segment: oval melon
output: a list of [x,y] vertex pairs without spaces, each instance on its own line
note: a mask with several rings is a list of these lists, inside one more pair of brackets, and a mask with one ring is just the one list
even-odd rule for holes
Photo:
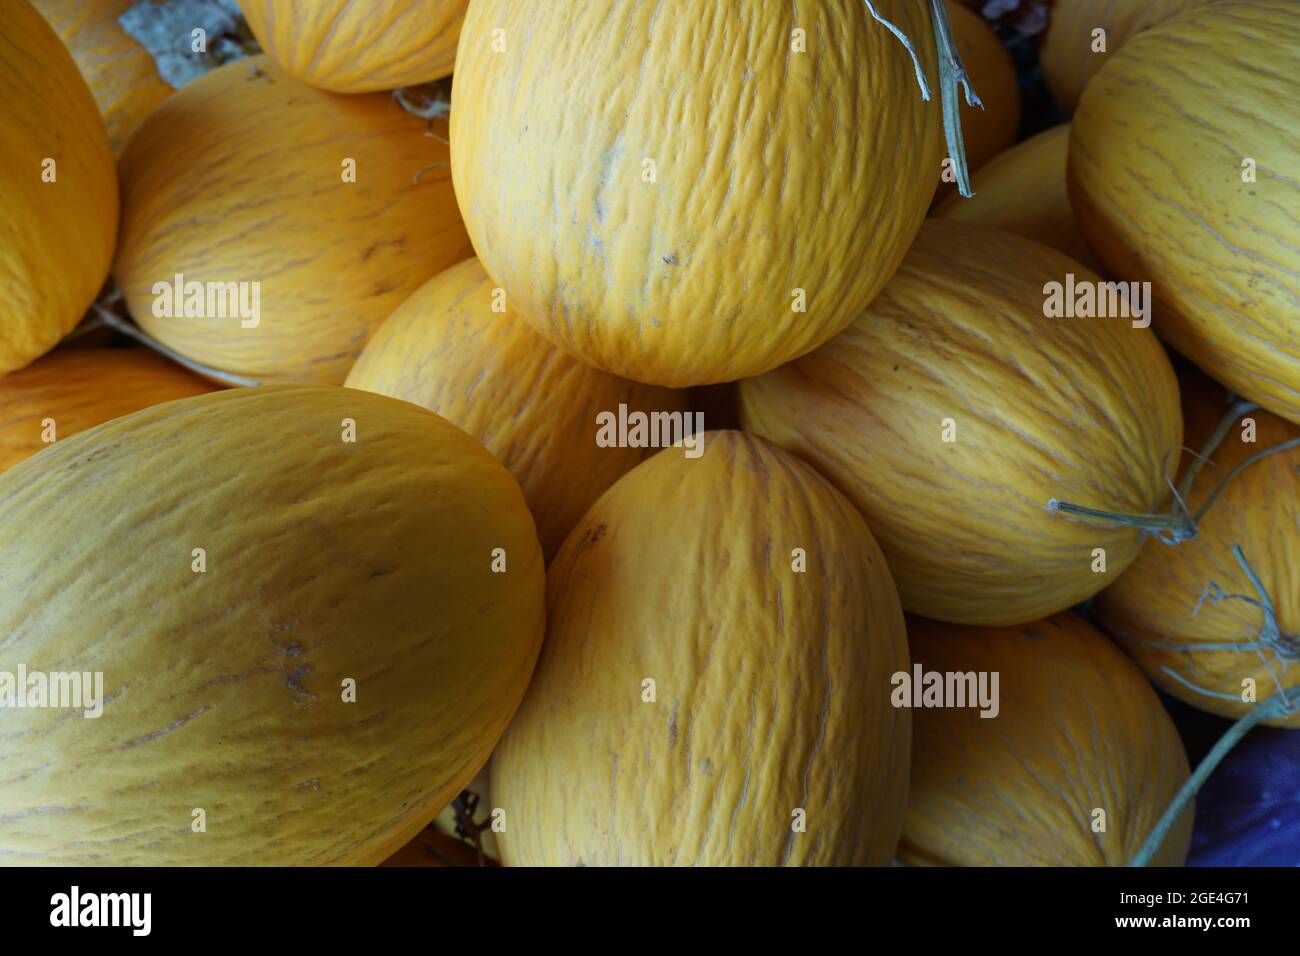
[[597,445],[597,416],[625,405],[631,411],[687,415],[687,394],[618,378],[568,356],[539,336],[503,302],[504,311],[495,311],[495,287],[476,259],[469,259],[431,279],[384,322],[346,380],[346,385],[396,397],[429,408],[479,438],[520,482],[538,526],[545,555],[552,556],[571,529],[606,488],[656,449]]
[[[1067,114],[1074,111],[1086,86],[1108,61],[1109,57],[1134,36],[1187,10],[1206,5],[1215,0],[1056,0],[1052,7],[1048,27],[1042,38],[1039,57],[1046,82],[1056,102]],[[1095,33],[1104,30],[1104,37]]]
[[[74,436],[0,475],[0,671],[102,673],[103,715],[92,719],[67,709],[6,709],[6,745],[0,759],[0,860],[27,864],[202,865],[377,864],[412,839],[478,772],[522,696],[538,652],[544,623],[542,555],[518,484],[476,440],[427,410],[382,396],[339,388],[284,386],[230,390],[159,405]],[[197,809],[205,812],[206,831],[194,831]],[[346,441],[345,419],[355,426],[355,441]]]
[[1068,184],[1080,228],[1109,272],[1127,280],[1151,282],[1157,300],[1156,329],[1163,338],[1216,380],[1288,419],[1300,424],[1300,338],[1296,334],[1297,305],[1300,301],[1300,165],[1300,79],[1296,51],[1300,46],[1300,5],[1287,0],[1228,0],[1186,13],[1131,40],[1089,85],[1072,124]]
[[[1012,628],[966,628],[910,618],[907,631],[914,661],[927,674],[960,675],[966,688],[983,676],[987,690],[997,673],[996,716],[990,707],[920,707],[915,709],[911,794],[898,859],[906,865],[989,866],[1123,866],[1131,862],[1190,773],[1187,757],[1177,730],[1139,669],[1101,633],[1071,613]],[[1193,816],[1190,808],[1179,819],[1152,863],[1159,866],[1180,866],[1187,859]]]
[[368,0],[363,5],[347,0],[238,0],[246,19],[264,51],[291,75],[314,86],[339,93],[357,93],[391,89],[438,79],[452,73],[460,27],[469,0]]
[[[849,329],[809,356],[739,386],[742,424],[811,462],[861,509],[889,560],[906,609],[936,619],[973,624],[1020,624],[1069,607],[1101,590],[1135,558],[1142,540],[1135,529],[1085,523],[1048,510],[1053,498],[1115,513],[1157,512],[1167,496],[1166,470],[1175,468],[1182,438],[1176,379],[1154,334],[1127,318],[1047,318],[1048,283],[1100,281],[1076,262],[1045,246],[993,229],[944,220],[927,221],[894,280]],[[1099,569],[1098,548],[1105,550],[1104,570]]]
[[0,472],[46,448],[50,431],[46,421],[52,419],[52,437],[58,441],[110,420],[160,403],[214,391],[214,386],[152,352],[141,349],[59,350],[0,380]]
[[1062,124],[1032,137],[997,155],[973,174],[972,185],[975,195],[969,198],[953,193],[935,208],[933,216],[1002,229],[1054,248],[1096,271],[1092,255],[1077,226],[1066,186],[1066,173],[1070,124]]
[[[634,380],[675,387],[722,382],[764,371],[818,346],[848,324],[893,273],[926,212],[942,155],[938,105],[922,102],[911,56],[861,3],[815,0],[795,5],[732,0],[680,0],[668,7],[601,0],[567,4],[479,0],[468,9],[458,54],[451,131],[455,188],[477,255],[522,316],[559,347],[603,369]],[[928,8],[912,0],[877,0],[876,8],[914,40],[932,79],[936,54]]]
[[122,28],[119,18],[125,11],[138,4],[139,0],[34,0],[35,5],[65,43],[94,96],[104,120],[114,156],[120,155],[133,131],[172,92],[172,88],[159,74],[152,55]]
[[[449,148],[389,97],[379,94],[344,96],[322,92],[289,77],[262,56],[230,63],[198,78],[164,102],[135,134],[122,160],[123,226],[115,272],[133,316],[148,333],[193,361],[265,382],[341,383],[375,328],[428,277],[473,254],[456,207],[446,163]],[[177,273],[188,283],[247,283],[248,305],[254,288],[260,290],[258,318],[221,317],[219,298],[204,308],[205,317],[185,316],[174,300],[169,315],[161,284],[174,284]],[[433,132],[446,131],[442,121],[433,121]]]
[[909,746],[908,713],[889,706],[889,675],[908,666],[903,620],[888,569],[861,516],[811,469],[761,439],[738,432],[709,432],[701,459],[687,460],[680,449],[666,449],[618,480],[575,528],[548,572],[548,636],[530,692],[493,758],[491,793],[507,824],[497,838],[506,865],[887,865],[896,844],[904,808]]
[[[1095,607],[1098,618],[1163,690],[1192,705],[1226,717],[1239,718],[1255,705],[1243,700],[1244,681],[1252,680],[1257,702],[1300,684],[1300,449],[1293,448],[1255,461],[1234,477],[1198,525],[1198,536],[1173,547],[1151,540],[1130,568],[1098,597]],[[1261,409],[1238,417],[1193,483],[1187,504],[1195,513],[1229,474],[1255,454],[1300,437],[1300,428]],[[1231,406],[1222,387],[1197,374],[1182,379],[1188,446],[1200,449]],[[1300,727],[1300,714],[1268,723]],[[1256,582],[1233,554],[1238,546]],[[1273,611],[1271,627],[1265,605]]]
[[27,0],[6,3],[4,27],[0,32],[0,223],[6,224],[0,238],[0,376],[23,367],[48,350],[78,323],[108,276],[118,222],[118,188],[108,139],[94,99],[72,58],[58,36]]

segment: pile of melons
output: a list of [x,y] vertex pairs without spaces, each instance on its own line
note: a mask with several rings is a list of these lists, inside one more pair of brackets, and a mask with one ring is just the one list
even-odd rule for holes
[[[942,0],[666,0],[658,5],[599,0],[238,0],[260,49],[172,90],[122,19],[137,0],[7,0],[0,50],[0,581],[0,863],[102,865],[1065,865],[1182,864],[1189,850],[1196,779],[1157,690],[1248,725],[1300,726],[1300,12],[1293,0],[1055,0],[1039,49],[1047,84],[1071,122],[1016,142],[1022,114],[1015,66],[976,4]],[[102,678],[98,717],[55,699],[56,674]],[[176,46],[203,53],[199,23]]]

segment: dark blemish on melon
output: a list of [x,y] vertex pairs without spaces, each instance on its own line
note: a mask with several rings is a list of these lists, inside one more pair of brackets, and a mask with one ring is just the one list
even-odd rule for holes
[[676,744],[678,737],[676,722],[676,711],[675,707],[671,714],[668,725],[670,745],[671,748]]
[[605,534],[607,530],[607,526],[604,522],[597,526],[586,531],[581,539],[577,549],[578,552],[585,550],[593,545],[601,539]]
[[678,265],[679,261],[677,255],[674,253],[667,256],[663,257],[663,262],[670,265]]

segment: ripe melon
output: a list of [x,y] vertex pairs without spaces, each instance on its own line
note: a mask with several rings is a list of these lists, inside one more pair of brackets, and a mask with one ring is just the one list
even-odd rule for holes
[[[680,0],[670,5],[594,0],[573,4],[478,0],[467,12],[456,64],[455,108],[451,113],[452,163],[458,201],[478,256],[523,318],[559,347],[600,368],[634,380],[675,387],[722,382],[767,370],[814,348],[842,329],[868,304],[897,266],[926,212],[942,157],[939,105],[922,101],[911,56],[862,3],[828,0],[773,5],[745,0]],[[913,0],[877,0],[875,7],[914,41],[933,84],[936,56],[929,8]]]
[[59,350],[0,380],[0,472],[46,448],[51,440],[62,440],[94,426],[157,404],[214,391],[214,386],[152,352],[141,349]]
[[104,120],[114,157],[120,155],[133,131],[172,91],[172,87],[159,76],[153,56],[121,27],[119,19],[124,12],[138,4],[140,0],[34,0],[35,5],[65,43],[94,96]]
[[[262,56],[229,63],[197,79],[165,101],[135,134],[122,160],[123,224],[115,272],[136,321],[150,334],[192,361],[264,382],[340,384],[374,330],[406,298],[433,274],[473,254],[456,206],[446,162],[449,148],[387,95],[346,96],[322,92],[289,77]],[[260,289],[260,320],[154,313],[166,310],[159,283],[172,284],[177,273],[188,283],[249,283],[244,290]],[[445,123],[434,121],[433,132],[445,134]]]
[[1155,336],[1129,318],[1049,318],[1044,314],[1048,283],[1100,281],[1082,266],[1052,249],[1002,231],[945,220],[930,220],[886,289],[849,329],[809,356],[739,386],[742,425],[809,460],[861,509],[889,560],[906,610],[936,619],[969,624],[1017,624],[1063,610],[1101,590],[1135,558],[1142,541],[1136,529],[1078,520],[1048,509],[1054,499],[1109,512],[1157,512],[1168,495],[1166,471],[1175,469],[1182,435],[1176,379]]
[[[911,794],[898,859],[906,865],[987,866],[1123,866],[1131,862],[1190,773],[1179,733],[1139,669],[1096,629],[1069,612],[1014,628],[966,628],[910,618],[907,631],[914,661],[927,673],[991,678],[998,674],[997,716],[982,717],[980,707],[921,707],[915,710]],[[1152,863],[1163,866],[1182,866],[1190,844],[1193,814],[1189,808],[1179,819]]]
[[439,79],[452,73],[460,28],[469,0],[368,0],[364,4],[344,0],[238,0],[246,19],[264,51],[292,76],[319,88],[341,93],[357,93],[391,89]]
[[118,188],[108,138],[94,98],[58,35],[27,0],[7,2],[0,37],[0,223],[5,224],[0,236],[0,375],[19,369],[50,349],[79,322],[108,275],[118,223]]
[[1156,329],[1165,340],[1216,380],[1294,422],[1300,423],[1300,340],[1295,331],[1300,298],[1300,77],[1296,52],[1300,45],[1300,5],[1289,0],[1227,0],[1184,14],[1131,40],[1089,85],[1074,119],[1069,158],[1069,188],[1080,228],[1102,262],[1116,277],[1151,282],[1157,300]]
[[540,337],[510,309],[476,259],[471,258],[432,278],[384,322],[344,384],[410,401],[430,409],[479,438],[520,482],[538,526],[545,554],[551,558],[571,529],[607,487],[657,449],[598,446],[597,416],[606,411],[617,415],[620,404],[633,411],[687,414],[687,393],[627,381],[571,358]]
[[223,391],[155,406],[72,437],[0,475],[0,672],[102,672],[104,703],[99,719],[62,709],[7,709],[0,778],[0,860],[11,863],[71,865],[376,865],[412,838],[468,783],[486,760],[525,690],[541,641],[544,622],[542,554],[518,484],[476,440],[429,411],[382,396],[334,387],[281,386]]
[[[1300,683],[1300,490],[1300,449],[1290,449],[1248,464],[1230,482],[1200,522],[1197,537],[1172,547],[1155,540],[1148,543],[1130,569],[1100,595],[1095,606],[1098,618],[1163,690],[1194,706],[1227,717],[1240,718],[1255,705],[1242,695],[1250,687],[1257,703]],[[1236,416],[1222,443],[1196,475],[1187,504],[1195,512],[1227,477],[1254,455],[1300,437],[1300,427],[1260,409]],[[1230,407],[1224,389],[1198,374],[1182,380],[1188,447],[1201,448]],[[1282,726],[1300,726],[1300,713],[1267,722]],[[1240,547],[1244,565],[1233,552]]]
[[709,432],[702,457],[689,461],[678,448],[665,450],[619,479],[574,529],[548,572],[548,631],[542,657],[526,698],[492,760],[491,793],[506,825],[497,838],[506,865],[888,865],[898,838],[905,803],[909,745],[909,714],[889,706],[890,676],[908,663],[903,620],[887,566],[867,527],[850,503],[808,467],[761,439],[739,432]]
[[1086,86],[1108,61],[1109,57],[1134,36],[1185,11],[1206,5],[1215,0],[1056,0],[1052,7],[1048,28],[1042,38],[1040,56],[1044,77],[1053,97],[1066,113],[1074,111]]
[[969,198],[953,193],[937,206],[933,216],[998,228],[1054,248],[1096,271],[1092,255],[1077,226],[1066,186],[1066,173],[1070,126],[1063,124],[1038,134],[997,155],[973,174],[972,185],[975,195]]

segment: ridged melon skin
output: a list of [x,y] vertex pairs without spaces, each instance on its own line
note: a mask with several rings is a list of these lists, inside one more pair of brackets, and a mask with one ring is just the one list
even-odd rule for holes
[[[92,720],[61,709],[7,710],[0,765],[0,862],[15,864],[96,865],[376,865],[423,828],[482,767],[522,695],[536,659],[544,625],[542,555],[517,482],[475,440],[426,409],[352,389],[290,386],[231,390],[163,404],[70,438],[0,475],[0,670],[103,671],[104,713]],[[490,570],[494,548],[506,550],[507,573]],[[192,548],[206,548],[206,572],[192,571]],[[191,832],[194,808],[206,810],[206,833]],[[344,417],[356,421],[356,443],[341,441]],[[343,702],[343,680],[356,680],[356,702]]]
[[[193,361],[261,382],[340,385],[377,326],[429,277],[473,254],[458,213],[447,168],[446,123],[434,120],[431,131],[385,94],[346,96],[323,92],[291,78],[262,55],[230,63],[196,79],[163,103],[137,131],[122,159],[123,215],[120,249],[114,268],[133,317],[147,332]],[[176,274],[197,282],[260,282],[260,325],[246,328],[236,319],[154,316],[155,282],[172,283]],[[344,181],[344,160],[356,160],[356,182]]]
[[[1074,614],[1068,613],[1013,628],[963,628],[909,617],[907,630],[913,657],[927,672],[999,674],[998,716],[981,718],[979,708],[915,708],[911,798],[897,858],[907,866],[1124,866],[1132,860],[1189,774],[1188,760],[1176,728],[1139,669],[1101,633]],[[1169,835],[1151,865],[1182,866],[1191,841],[1193,811],[1189,806]],[[1096,809],[1105,811],[1105,831],[1093,831]]]
[[0,380],[0,472],[48,447],[43,437],[47,417],[54,420],[55,436],[58,441],[110,420],[164,402],[211,392],[216,387],[155,353],[141,349],[56,350],[31,365]]
[[1097,272],[1097,267],[1077,225],[1066,185],[1070,124],[1063,124],[1031,137],[1000,153],[977,171],[972,178],[973,198],[953,193],[935,208],[934,217],[988,226],[1004,230],[1054,248]]
[[[1295,644],[1300,631],[1300,449],[1292,449],[1253,462],[1234,478],[1198,525],[1198,536],[1171,548],[1157,541],[1148,542],[1130,568],[1098,597],[1094,607],[1099,619],[1163,691],[1203,710],[1236,720],[1255,705],[1242,700],[1244,678],[1254,679],[1257,702],[1300,683],[1300,665]],[[1187,502],[1195,512],[1230,472],[1251,456],[1300,437],[1300,427],[1260,409],[1247,414],[1254,423],[1254,443],[1244,442],[1240,417],[1195,480]],[[1189,448],[1201,449],[1230,407],[1222,387],[1198,374],[1183,378],[1183,400]],[[1261,595],[1232,553],[1239,546],[1272,605],[1280,634],[1261,646],[1267,635]],[[1268,721],[1275,726],[1300,727],[1300,714]]]
[[[491,799],[507,816],[498,840],[506,865],[888,865],[899,835],[906,796],[910,715],[889,705],[890,675],[909,666],[902,616],[888,569],[861,516],[814,471],[763,440],[740,432],[709,432],[702,458],[691,460],[668,448],[619,479],[573,531],[548,572],[548,633],[535,680],[492,761]],[[806,572],[792,570],[794,548],[806,549]],[[644,680],[655,680],[655,703],[643,702]],[[797,808],[806,812],[806,832],[793,832]]]
[[[457,197],[478,257],[521,315],[557,346],[601,368],[633,380],[674,387],[724,382],[765,371],[817,346],[847,325],[893,273],[926,212],[943,155],[938,104],[923,102],[908,51],[858,3],[813,0],[795,5],[732,0],[681,0],[671,5],[594,0],[573,4],[477,0],[466,15],[456,66],[456,106],[451,115],[452,163]],[[914,0],[879,0],[876,8],[915,41],[931,78],[936,76],[929,7]],[[793,30],[805,30],[807,53],[791,52]]]
[[520,482],[538,525],[544,551],[549,560],[591,505],[615,480],[658,449],[597,446],[597,415],[627,405],[630,411],[687,412],[687,393],[628,381],[580,362],[549,344],[509,309],[493,312],[495,286],[476,259],[469,259],[431,279],[384,321],[344,384],[413,402],[436,412],[480,439]]
[[[1129,280],[1151,281],[1159,305],[1155,319],[1157,333],[1214,379],[1294,422],[1300,423],[1300,336],[1296,335],[1300,300],[1300,110],[1300,77],[1295,50],[1300,49],[1300,6],[1288,0],[1227,0],[1179,16],[1132,39],[1090,83],[1074,119],[1069,158],[1069,189],[1080,227],[1097,256],[1113,274]],[[1256,182],[1243,182],[1245,159],[1256,161]]]
[[[0,38],[0,244],[0,375],[22,368],[49,350],[79,322],[109,273],[118,223],[118,186],[107,134],[93,97],[61,39],[27,0],[6,2]],[[45,160],[54,159],[54,182],[44,182]]]
[[[1051,10],[1048,28],[1042,39],[1039,57],[1046,82],[1056,102],[1068,114],[1075,110],[1087,85],[1115,52],[1136,35],[1184,12],[1217,0],[1055,0]],[[1093,52],[1095,29],[1106,30],[1106,52]]]
[[[1044,286],[1074,273],[1078,281],[1100,281],[1080,264],[1042,245],[998,230],[944,220],[929,220],[887,289],[849,329],[810,355],[738,386],[742,425],[803,457],[848,495],[865,517],[885,552],[907,611],[955,623],[996,625],[1029,622],[1079,603],[1113,581],[1136,556],[1142,540],[1136,530],[1069,518],[1047,510],[1052,498],[1112,513],[1158,512],[1168,496],[1166,473],[1176,469],[1182,433],[1176,378],[1151,329],[1133,327],[1131,318],[1047,318]],[[1106,551],[1105,573],[1093,572],[1097,547]]]
[[349,94],[391,89],[426,82],[452,74],[460,28],[469,0],[366,0],[365,4],[344,0],[239,0],[240,7],[263,49],[293,77],[322,89]]
[[172,93],[172,87],[159,75],[152,55],[122,28],[118,18],[140,0],[34,0],[35,5],[66,45],[92,92],[102,114],[114,157],[119,156],[132,133],[157,106]]

